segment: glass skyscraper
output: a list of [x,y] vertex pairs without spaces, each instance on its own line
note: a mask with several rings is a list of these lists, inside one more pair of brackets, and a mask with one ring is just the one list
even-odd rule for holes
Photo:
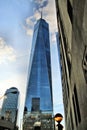
[[12,88],[7,89],[4,95],[4,98],[1,110],[0,121],[0,130],[5,129],[13,130],[16,126],[17,121],[18,107],[18,102],[19,92],[17,88],[15,87],[10,87]]
[[[37,22],[34,27],[33,38],[31,52],[29,66],[30,64],[29,68],[28,77],[27,90],[25,104],[25,113],[28,112],[32,113],[33,112],[47,113],[51,113],[52,116],[53,107],[52,98],[52,90],[51,73],[51,63],[50,50],[49,33],[49,26],[47,22],[44,19],[40,18]],[[27,130],[27,128],[25,129]],[[46,116],[45,117],[46,119]]]
[[11,87],[11,88],[6,90],[5,95],[5,96],[2,107],[1,111],[1,115],[5,117],[5,118],[9,118],[6,120],[9,120],[13,122],[15,122],[15,120],[17,117],[18,104],[18,100],[19,92],[17,88],[13,87]]
[[32,46],[31,54],[30,59],[29,73],[27,89],[26,101],[25,105],[28,111],[31,111],[33,109],[32,102],[33,98],[39,98],[39,109],[42,111],[52,111],[52,91],[51,74],[51,68],[50,53],[50,49],[49,34],[49,30],[48,23],[42,18],[38,20],[34,27],[33,39]]

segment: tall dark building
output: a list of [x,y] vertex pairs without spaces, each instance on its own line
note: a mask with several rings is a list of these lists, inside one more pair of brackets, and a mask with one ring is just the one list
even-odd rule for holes
[[87,128],[87,109],[86,111],[87,105],[87,95],[86,97],[87,89],[87,15],[87,1],[85,0],[81,1],[75,0],[54,0],[56,1],[56,5],[57,17],[59,34],[60,46],[60,59],[61,67],[62,75],[61,73],[62,83],[63,96],[65,115],[65,122],[66,130],[86,130]]
[[18,111],[18,100],[19,92],[17,88],[13,87],[9,88],[11,89],[7,89],[4,95],[4,100],[2,106],[1,113],[0,117],[1,115],[0,120],[0,130],[8,129],[11,130],[16,130],[17,117]]
[[[53,109],[52,96],[52,90],[51,73],[51,68],[50,51],[49,33],[49,28],[48,24],[44,19],[40,18],[37,22],[34,27],[33,39],[31,52],[30,59],[30,64],[29,68],[28,77],[27,91],[25,104],[24,119],[24,130],[26,129],[26,130],[31,128],[33,130],[33,127],[35,127],[35,123],[39,121],[39,124],[41,124],[40,129],[42,130],[44,129],[49,130],[53,129],[52,116]],[[33,116],[35,120],[30,124],[31,120],[30,117],[31,117]],[[28,124],[26,123],[28,120]],[[46,123],[47,121],[48,123],[48,124]]]

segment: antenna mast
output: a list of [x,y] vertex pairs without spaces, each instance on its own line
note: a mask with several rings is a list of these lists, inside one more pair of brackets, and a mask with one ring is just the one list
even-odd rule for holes
[[[42,20],[43,12],[43,7],[41,7],[41,18]],[[41,6],[42,4],[42,0],[41,1]]]
[[41,12],[41,20],[43,15],[43,13],[42,15],[43,11],[42,13],[43,9],[42,7]]

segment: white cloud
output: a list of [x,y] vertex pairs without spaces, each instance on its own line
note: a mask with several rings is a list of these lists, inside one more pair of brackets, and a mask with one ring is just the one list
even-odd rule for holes
[[32,29],[27,29],[26,32],[26,34],[32,36],[33,32]]
[[10,61],[11,62],[16,60],[16,57],[14,49],[10,46],[6,44],[5,40],[1,37],[0,38],[0,64],[5,63],[8,61]]
[[30,36],[34,35],[33,34],[33,30],[35,22],[40,18],[40,12],[37,10],[35,11],[33,16],[29,17],[25,20],[26,22],[27,23],[23,26],[26,31],[26,34]]
[[47,5],[47,6],[43,8],[43,13],[45,18],[48,22],[50,26],[48,27],[50,27],[50,31],[53,33],[54,31],[54,34],[57,30],[57,26],[56,15],[55,2],[52,0],[50,0]]
[[35,2],[36,3],[41,4],[42,0],[34,0]]
[[31,21],[32,17],[28,17],[26,20],[26,24],[32,27],[33,26],[33,22]]
[[[33,32],[33,29],[31,29],[28,25],[28,21],[30,20],[28,20],[26,25],[23,25],[24,30],[25,30],[27,35],[32,36]],[[33,28],[33,26],[31,27]]]
[[48,3],[45,7],[44,5],[43,8],[44,9],[42,9],[41,4],[45,4],[43,3],[48,0],[43,0],[44,1],[39,0],[35,0],[34,2],[40,4],[40,5],[37,10],[36,10],[35,6],[33,10],[34,10],[34,15],[30,17],[29,16],[26,20],[25,30],[26,28],[26,34],[32,36],[33,32],[34,25],[37,20],[41,17],[41,13],[40,15],[41,9],[42,11],[43,10],[42,14],[43,14],[43,18],[49,23],[49,27],[51,35],[51,41],[52,43],[57,41],[56,40],[55,32],[59,31],[57,30],[57,26],[56,15],[55,2],[52,0],[48,1]]
[[36,22],[40,17],[40,13],[37,9],[34,13],[34,16],[33,16]]
[[38,6],[38,9],[41,8],[45,7],[48,3],[48,0],[34,0],[35,4],[39,5]]

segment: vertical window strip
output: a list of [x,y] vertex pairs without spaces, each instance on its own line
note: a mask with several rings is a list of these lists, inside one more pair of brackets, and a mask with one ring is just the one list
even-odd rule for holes
[[77,119],[75,106],[75,103],[74,94],[72,100],[73,98],[73,105],[74,109],[75,121],[77,127],[78,123],[77,125]]
[[79,106],[77,93],[76,87],[74,87],[75,100],[76,103],[76,107],[77,111],[76,109],[78,118],[79,124],[81,121],[81,116]]

